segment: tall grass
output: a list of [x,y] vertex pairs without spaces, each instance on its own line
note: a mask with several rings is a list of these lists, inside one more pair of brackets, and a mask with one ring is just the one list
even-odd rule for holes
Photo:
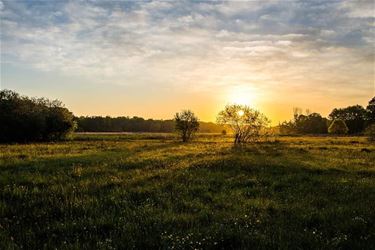
[[70,141],[55,143],[45,143],[18,145],[0,145],[0,249],[34,249],[49,248],[68,249],[164,248],[190,249],[195,248],[228,249],[235,248],[332,249],[375,249],[375,147],[363,138],[355,137],[336,138],[332,137],[285,137],[234,149],[229,137],[199,135],[195,142],[184,144],[175,141],[172,135],[165,134],[141,135],[81,135]]

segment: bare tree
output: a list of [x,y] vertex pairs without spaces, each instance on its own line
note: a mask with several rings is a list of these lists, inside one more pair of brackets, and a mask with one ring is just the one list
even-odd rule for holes
[[233,130],[235,139],[234,142],[235,145],[252,141],[256,141],[261,135],[262,130],[263,130],[268,126],[269,122],[268,118],[264,115],[258,111],[251,108],[245,105],[239,105],[235,104],[233,105],[227,105],[224,110],[219,113],[217,118],[217,122],[224,125],[229,126]]
[[302,109],[298,107],[294,107],[293,110],[293,114],[294,120],[298,120],[297,119],[302,113]]
[[199,128],[199,124],[198,119],[192,111],[188,110],[184,110],[179,113],[175,113],[175,128],[176,130],[179,134],[183,142],[186,142],[190,140],[195,132],[197,132]]

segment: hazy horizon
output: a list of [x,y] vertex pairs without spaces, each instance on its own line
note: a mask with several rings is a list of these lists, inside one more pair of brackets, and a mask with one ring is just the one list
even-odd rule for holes
[[1,19],[1,77],[0,88],[14,90],[22,94],[61,100],[75,115],[130,116],[158,119],[172,119],[175,112],[185,109],[192,109],[202,121],[214,122],[218,112],[228,103],[246,104],[263,112],[272,120],[272,124],[291,119],[293,107],[300,107],[327,116],[333,108],[342,107],[358,104],[365,106],[375,94],[374,34],[375,6],[374,1],[315,1],[311,2],[295,1],[210,2],[206,1],[192,2],[77,1],[0,1]]

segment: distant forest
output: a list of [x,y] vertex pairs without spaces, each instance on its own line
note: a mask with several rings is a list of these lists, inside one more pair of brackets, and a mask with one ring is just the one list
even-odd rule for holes
[[[105,116],[107,117],[95,116],[82,116],[80,117],[75,117],[77,125],[76,132],[163,132],[167,133],[175,131],[175,121],[171,119],[172,120],[162,120],[146,119],[139,117],[113,117]],[[224,130],[223,126],[210,122],[200,122],[199,131],[202,133],[220,133]]]
[[164,120],[145,119],[140,117],[117,117],[85,116],[77,117],[58,100],[49,100],[45,98],[32,98],[22,95],[10,90],[0,90],[0,142],[56,141],[69,138],[74,131],[81,132],[161,132],[168,133],[182,131],[182,135],[189,135],[195,131],[203,133],[223,133],[231,132],[237,141],[245,142],[240,138],[259,138],[263,135],[277,134],[282,135],[303,135],[308,134],[315,135],[322,134],[343,135],[347,134],[356,135],[368,135],[375,140],[375,96],[369,101],[367,107],[359,105],[354,105],[342,108],[334,108],[327,118],[317,113],[313,113],[307,110],[304,114],[300,108],[294,108],[293,117],[290,121],[285,121],[274,127],[269,127],[269,121],[265,115],[245,105],[228,105],[217,115],[217,123],[200,121],[189,109],[175,115],[174,119]]

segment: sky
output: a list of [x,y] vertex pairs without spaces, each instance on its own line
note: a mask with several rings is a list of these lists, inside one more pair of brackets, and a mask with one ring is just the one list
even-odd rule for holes
[[0,89],[10,89],[25,95],[59,99],[76,115],[140,116],[145,118],[170,119],[174,113],[183,109],[191,109],[202,121],[214,121],[217,114],[226,104],[235,103],[245,104],[259,110],[269,117],[274,124],[292,118],[293,106],[328,115],[333,108],[359,104],[365,106],[375,94],[375,1],[293,1],[289,0],[271,1],[100,1],[25,0],[0,0],[1,74]]

